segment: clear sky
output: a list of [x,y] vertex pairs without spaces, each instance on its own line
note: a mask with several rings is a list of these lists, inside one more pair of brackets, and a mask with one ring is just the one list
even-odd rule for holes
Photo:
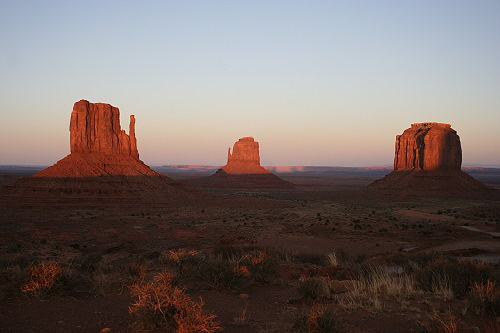
[[461,138],[465,164],[500,165],[500,1],[471,0],[315,1],[232,0],[126,1],[42,1],[0,0],[0,164],[52,164],[69,153],[69,121],[73,103],[81,99],[112,104],[121,110],[122,125],[128,129],[128,114],[136,114],[138,143],[141,158],[148,164],[224,164],[228,147],[242,136],[254,136],[261,146],[262,164],[267,165],[328,165],[351,166],[386,165],[393,162],[395,136],[415,122],[433,121],[451,123]]

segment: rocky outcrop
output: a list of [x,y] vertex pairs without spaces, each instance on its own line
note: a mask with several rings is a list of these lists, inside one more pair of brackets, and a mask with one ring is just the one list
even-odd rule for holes
[[293,188],[293,184],[283,180],[267,170],[260,165],[259,143],[255,141],[253,137],[243,137],[234,144],[232,154],[230,147],[228,150],[227,164],[219,170],[212,176],[194,179],[184,180],[184,183],[192,186],[201,187],[258,189],[274,189]]
[[19,181],[9,192],[19,195],[54,196],[139,197],[163,196],[164,199],[173,198],[179,199],[189,192],[181,185],[169,178],[154,171],[140,160],[135,133],[135,119],[133,114],[130,118],[129,134],[120,128],[119,109],[108,104],[98,103],[91,103],[85,100],[74,103],[70,124],[70,154],[52,166],[36,174],[32,177]]
[[396,136],[394,167],[394,171],[369,185],[372,188],[386,190],[392,193],[408,194],[413,195],[426,194],[444,195],[464,193],[491,191],[489,187],[479,182],[469,175],[461,171],[462,153],[460,139],[456,131],[452,129],[450,124],[446,124],[429,122],[413,124],[400,135]]
[[461,170],[462,155],[460,139],[455,130],[453,130],[449,124],[435,123],[415,123],[401,135],[396,136],[394,170],[398,171],[421,170],[431,171],[436,170]]

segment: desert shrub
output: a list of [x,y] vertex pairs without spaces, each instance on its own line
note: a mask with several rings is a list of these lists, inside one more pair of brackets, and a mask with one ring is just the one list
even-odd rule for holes
[[477,282],[482,282],[492,278],[492,266],[478,261],[461,260],[438,258],[416,272],[416,276],[418,281],[425,290],[434,291],[445,282],[453,292],[453,294],[462,297],[466,295],[472,285]]
[[307,279],[303,281],[299,288],[299,291],[303,297],[310,299],[325,299],[331,297],[331,293],[330,280],[325,277],[313,277]]
[[324,307],[316,305],[314,306],[297,320],[293,328],[293,330],[297,332],[312,333],[341,333],[347,331],[345,325],[344,320],[340,318],[336,312],[332,308],[328,307]]
[[57,284],[62,276],[63,270],[57,262],[51,261],[47,261],[34,266],[30,270],[30,278],[21,286],[21,291],[25,293],[36,297],[41,298],[45,297]]
[[494,315],[500,315],[500,291],[497,287],[496,282],[491,281],[490,279],[485,282],[475,282],[472,284],[470,292],[468,296],[468,300],[471,306],[477,314],[481,314],[486,313]]
[[174,331],[180,333],[202,332],[207,333],[217,332],[223,330],[215,320],[216,316],[212,314],[206,314],[203,310],[203,304],[201,297],[199,302],[194,301],[182,290],[172,285],[173,275],[169,273],[165,272],[157,275],[152,282],[143,283],[138,283],[131,286],[131,294],[133,298],[133,302],[129,307],[129,313],[135,317],[135,328],[142,330],[152,330],[161,327],[168,331]]

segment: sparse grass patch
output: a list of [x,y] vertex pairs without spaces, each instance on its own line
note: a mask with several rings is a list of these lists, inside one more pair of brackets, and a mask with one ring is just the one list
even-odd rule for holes
[[405,274],[399,275],[390,273],[380,270],[374,270],[370,275],[362,278],[358,283],[353,285],[353,288],[346,293],[338,297],[338,303],[345,308],[349,309],[362,308],[375,312],[380,311],[383,307],[383,300],[387,298],[399,301],[407,299],[419,293],[413,276]]
[[265,284],[279,281],[279,263],[275,258],[270,256],[263,250],[256,250],[254,249],[246,251],[232,248],[232,250],[227,252],[222,252],[216,251],[217,255],[213,254],[207,256],[194,267],[194,275],[199,279],[206,282],[213,288],[227,288],[235,290],[239,290],[248,286],[254,283],[260,283]]
[[425,290],[435,292],[436,290],[443,289],[443,285],[451,290],[453,294],[459,297],[465,297],[473,283],[486,281],[493,278],[491,265],[477,261],[462,260],[438,258],[423,267],[416,272],[416,276],[418,281]]

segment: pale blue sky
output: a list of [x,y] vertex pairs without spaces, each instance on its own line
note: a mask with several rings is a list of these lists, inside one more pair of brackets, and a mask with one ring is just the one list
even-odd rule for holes
[[147,164],[224,164],[228,147],[241,137],[252,135],[261,143],[262,164],[267,165],[330,165],[353,166],[392,164],[395,136],[415,122],[432,121],[451,123],[461,137],[465,164],[500,165],[500,1],[460,0],[404,1],[208,1],[2,1],[0,5],[0,108],[2,123],[0,134],[0,164],[52,164],[69,153],[69,118],[73,103],[81,99],[109,103],[120,108],[124,127],[129,114],[136,114],[139,152]]

